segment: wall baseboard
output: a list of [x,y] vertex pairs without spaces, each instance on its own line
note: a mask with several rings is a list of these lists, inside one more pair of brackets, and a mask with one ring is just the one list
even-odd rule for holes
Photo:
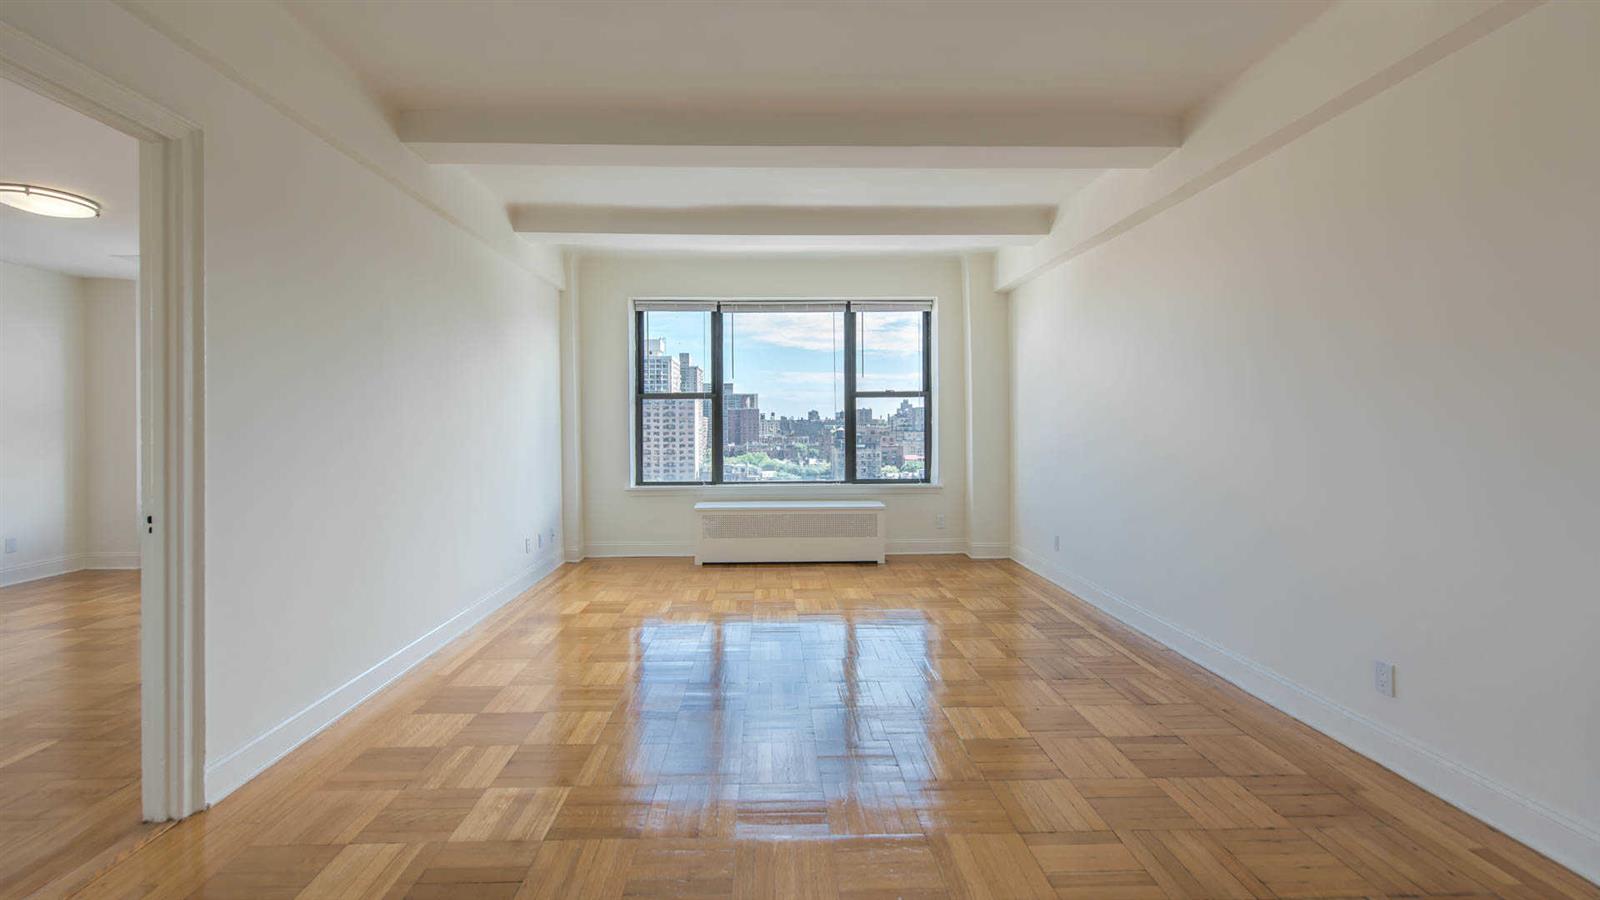
[[139,552],[125,553],[90,552],[64,555],[0,569],[0,587],[16,585],[44,578],[53,577],[87,569],[95,570],[140,568],[140,556]]
[[10,586],[44,578],[52,577],[76,571],[82,567],[77,562],[78,558],[76,554],[44,559],[0,569],[0,586]]
[[555,571],[564,562],[557,553],[548,552],[538,562],[460,612],[303,709],[218,760],[207,764],[205,772],[205,795],[207,805],[215,804],[345,715],[349,711]]
[[945,539],[907,539],[903,540],[886,540],[885,552],[890,555],[953,554],[966,552],[966,541]]
[[82,554],[82,568],[97,570],[122,570],[139,569],[141,565],[141,554],[137,551],[130,552],[91,552]]
[[[601,542],[586,544],[582,557],[605,558],[630,557],[690,557],[694,555],[693,544],[672,542]],[[886,552],[891,555],[946,554],[968,553],[965,541],[933,539],[913,539],[909,540],[891,540],[886,542]],[[577,561],[569,551],[567,561]],[[999,558],[1004,558],[1008,553],[998,553]],[[1003,546],[1009,551],[1009,545],[994,545]]]
[[1277,709],[1293,717],[1593,881],[1600,881],[1600,828],[1556,810],[1325,697],[1288,678],[1141,607],[1092,582],[1049,564],[1039,555],[1013,545],[1011,559],[1105,613],[1148,636]]
[[651,557],[685,557],[694,555],[692,545],[678,542],[591,542],[584,545],[583,556],[587,558]]
[[1011,557],[1011,545],[1007,543],[987,543],[969,542],[966,546],[965,554],[974,559],[1007,559]]

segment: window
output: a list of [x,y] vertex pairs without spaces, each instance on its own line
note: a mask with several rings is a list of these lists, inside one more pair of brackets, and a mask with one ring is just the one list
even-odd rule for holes
[[855,326],[853,392],[855,463],[855,481],[927,480],[931,429],[928,415],[930,394],[928,313],[904,310],[891,304],[858,304],[852,311]]
[[688,308],[641,311],[638,315],[640,354],[637,369],[636,433],[639,483],[702,483],[711,480],[711,414],[712,396],[710,374],[703,369],[711,344],[712,311]]
[[932,470],[931,303],[927,301],[661,301],[635,302],[635,480],[637,484],[814,483],[929,482]]

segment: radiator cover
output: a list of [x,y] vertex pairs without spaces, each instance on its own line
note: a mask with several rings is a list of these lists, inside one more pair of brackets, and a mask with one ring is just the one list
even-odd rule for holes
[[859,561],[883,562],[885,549],[884,522],[885,505],[879,501],[733,501],[696,503],[695,563]]

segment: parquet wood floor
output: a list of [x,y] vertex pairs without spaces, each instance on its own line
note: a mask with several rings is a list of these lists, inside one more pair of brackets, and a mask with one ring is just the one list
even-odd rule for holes
[[88,885],[82,897],[335,898],[753,897],[912,898],[1600,897],[1596,886],[1109,620],[1010,562],[895,557],[885,566],[758,566],[694,568],[687,560],[596,560],[566,567],[213,809],[172,827]]
[[141,824],[139,753],[139,573],[135,571],[83,571],[0,589],[0,897],[55,895],[79,885],[160,828]]

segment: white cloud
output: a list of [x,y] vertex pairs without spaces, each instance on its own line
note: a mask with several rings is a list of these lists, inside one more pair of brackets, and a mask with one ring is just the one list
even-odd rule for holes
[[[764,313],[739,315],[730,318],[730,332],[736,350],[738,343],[748,341],[778,347],[811,351],[843,352],[842,317],[824,313]],[[923,349],[919,313],[875,313],[860,316],[862,346],[869,352],[902,355],[917,355]]]
[[780,409],[816,408],[830,416],[841,400],[843,387],[843,374],[825,371],[785,371],[779,372],[763,371],[759,382],[751,386],[760,394],[765,411]]
[[731,336],[736,351],[739,343],[750,341],[780,347],[812,351],[843,351],[842,316],[822,313],[762,313],[737,315],[729,318]]
[[842,383],[843,375],[829,371],[783,371],[781,372],[762,372],[764,377],[776,379],[785,384],[821,385],[832,385],[836,383]]
[[864,314],[860,317],[862,346],[869,352],[899,355],[911,355],[920,354],[922,347],[922,339],[920,323],[921,313],[891,313],[887,314]]

